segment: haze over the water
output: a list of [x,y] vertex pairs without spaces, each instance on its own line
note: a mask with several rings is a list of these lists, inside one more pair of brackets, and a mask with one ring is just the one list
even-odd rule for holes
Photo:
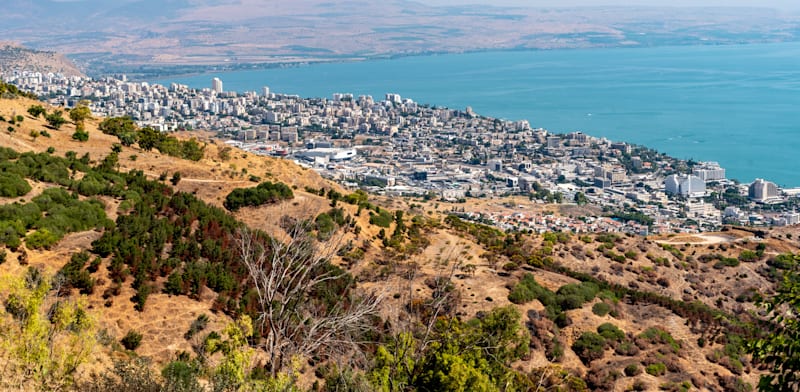
[[761,0],[757,1],[749,0],[672,0],[668,1],[640,0],[563,0],[556,3],[549,0],[428,0],[425,4],[434,5],[456,5],[483,4],[495,6],[538,7],[557,7],[608,6],[642,6],[697,7],[709,6],[718,7],[769,7],[791,9],[800,9],[800,3],[795,0]]

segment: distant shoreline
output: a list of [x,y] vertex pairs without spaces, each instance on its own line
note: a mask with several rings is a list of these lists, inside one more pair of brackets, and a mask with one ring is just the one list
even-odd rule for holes
[[[258,71],[282,68],[293,68],[329,64],[338,64],[390,60],[415,57],[488,53],[521,52],[578,51],[588,51],[610,49],[646,49],[650,48],[736,46],[783,44],[787,43],[800,42],[798,39],[778,41],[759,41],[735,43],[726,43],[716,42],[685,44],[645,45],[616,45],[577,47],[532,48],[507,48],[495,49],[491,48],[457,51],[426,51],[415,53],[404,53],[361,56],[355,55],[346,55],[327,58],[312,58],[294,61],[288,61],[241,63],[236,63],[226,67],[226,63],[203,65],[182,64],[158,66],[151,72],[137,72],[133,69],[121,68],[115,71],[107,71],[101,74],[89,74],[93,77],[101,77],[118,74],[127,74],[133,81],[144,82],[162,82],[168,78],[184,78],[205,75],[247,71]],[[198,68],[187,72],[179,70],[182,68]],[[131,67],[140,68],[144,65],[131,65]]]

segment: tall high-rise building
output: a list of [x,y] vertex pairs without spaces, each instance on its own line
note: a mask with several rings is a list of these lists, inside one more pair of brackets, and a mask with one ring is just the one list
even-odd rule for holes
[[705,195],[706,188],[705,187],[705,182],[700,178],[694,175],[674,174],[667,177],[664,182],[665,184],[665,191],[670,194],[675,194],[690,197],[701,197]]
[[262,89],[262,93],[264,97],[269,97],[270,95],[270,88],[268,86],[264,86]]
[[761,179],[757,179],[748,187],[748,194],[749,198],[757,202],[766,202],[777,199],[781,196],[780,195],[777,185],[771,182]]
[[697,166],[693,170],[693,175],[699,177],[707,182],[711,181],[715,181],[724,180],[726,177],[726,173],[725,169],[720,166],[717,162],[704,162]]
[[222,80],[216,77],[212,79],[212,90],[217,93],[222,93],[223,91],[223,84]]

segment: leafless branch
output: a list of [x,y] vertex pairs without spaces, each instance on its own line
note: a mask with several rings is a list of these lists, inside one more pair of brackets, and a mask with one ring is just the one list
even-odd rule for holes
[[237,235],[237,243],[241,262],[245,265],[258,299],[258,315],[256,324],[263,338],[263,347],[270,361],[268,367],[274,375],[294,356],[307,356],[323,352],[338,352],[357,349],[359,335],[370,325],[369,318],[377,313],[383,295],[356,295],[348,287],[345,291],[350,294],[326,308],[314,297],[324,286],[347,279],[346,275],[337,269],[330,267],[330,263],[337,249],[337,241],[322,243],[314,240],[307,223],[299,221],[287,228],[288,238],[283,241],[273,237],[268,238],[248,229],[241,229]]

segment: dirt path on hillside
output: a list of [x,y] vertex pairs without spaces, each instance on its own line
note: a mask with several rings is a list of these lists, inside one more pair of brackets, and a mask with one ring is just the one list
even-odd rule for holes
[[693,235],[676,237],[665,240],[657,240],[654,242],[661,244],[678,245],[688,243],[694,245],[706,245],[735,242],[742,239],[734,237],[718,234],[710,234],[702,233]]

